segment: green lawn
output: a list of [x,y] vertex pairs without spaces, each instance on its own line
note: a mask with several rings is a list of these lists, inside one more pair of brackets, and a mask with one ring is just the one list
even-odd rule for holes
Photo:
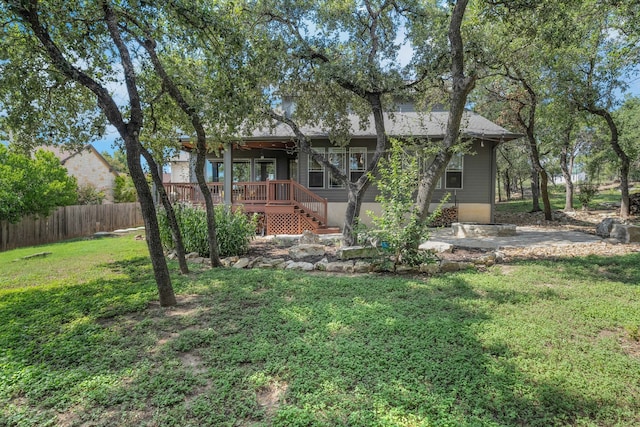
[[[467,272],[432,278],[367,275],[356,277],[260,270],[211,270],[173,278],[182,305],[169,310],[158,307],[144,242],[129,237],[71,242],[0,253],[0,426],[532,426],[568,425],[623,426],[640,425],[640,346],[637,341],[640,322],[640,254],[611,258],[594,257],[497,266],[484,273]],[[52,252],[49,257],[12,261],[42,250]]]
[[[615,188],[610,190],[603,190],[599,192],[589,204],[589,209],[601,209],[605,206],[615,203],[620,203],[620,191]],[[520,212],[530,212],[532,208],[532,203],[531,196],[523,200],[517,199],[504,202],[496,203],[496,211],[501,212],[513,213]],[[550,188],[550,199],[552,210],[563,210],[565,205],[565,197],[564,188],[559,186],[551,187]],[[574,209],[581,209],[580,202],[576,196],[574,199]],[[542,199],[539,200],[540,206],[543,210],[543,204]],[[636,191],[632,188],[631,190]]]

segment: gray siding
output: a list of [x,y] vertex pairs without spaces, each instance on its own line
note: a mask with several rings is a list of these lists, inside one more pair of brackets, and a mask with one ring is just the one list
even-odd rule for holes
[[[463,174],[463,189],[444,189],[444,176],[443,180],[443,188],[435,191],[432,202],[436,203],[440,201],[446,193],[452,193],[449,202],[466,203],[493,203],[493,170],[493,144],[485,141],[484,148],[479,141],[475,141],[470,154],[464,155]],[[346,189],[328,189],[328,172],[325,172],[325,189],[312,189],[315,193],[325,198],[330,202],[347,202]],[[300,181],[303,185],[308,186],[308,162],[308,155],[301,155],[299,165],[301,173]],[[375,145],[375,141],[356,141],[351,143],[352,147],[366,146],[369,150],[368,162],[372,156]],[[363,202],[374,202],[377,193],[375,186],[371,186],[363,198]],[[332,147],[328,142],[326,144],[314,143],[315,147]]]
[[[485,142],[483,147],[479,141],[475,141],[472,147],[471,154],[464,155],[463,166],[463,189],[444,189],[444,176],[443,181],[443,188],[435,191],[432,202],[436,203],[440,201],[446,193],[452,193],[448,203],[493,203],[494,183],[493,156],[493,143]],[[255,149],[253,150],[234,150],[234,159],[256,159],[262,155],[266,158],[276,158],[277,179],[289,179],[289,160],[295,158],[282,150]],[[329,172],[325,170],[324,182],[326,187],[312,189],[313,192],[331,202],[347,202],[347,193],[345,189],[329,189]],[[308,156],[304,153],[299,153],[298,159],[299,183],[308,188]],[[370,139],[356,139],[351,142],[351,147],[366,147],[368,151],[367,162],[371,160],[375,146],[375,141]],[[366,193],[363,202],[375,202],[376,188],[372,185]],[[330,148],[335,147],[327,141],[314,141],[312,145],[316,148]],[[348,154],[348,146],[345,150]]]
[[492,168],[493,170],[493,143],[484,142],[484,148],[479,141],[475,141],[472,148],[471,153],[464,156],[463,165],[463,188],[457,190],[444,188],[444,176],[443,181],[442,189],[436,190],[432,201],[437,202],[441,200],[447,192],[451,194],[450,203],[456,202],[459,203],[493,203],[492,197],[493,191]]

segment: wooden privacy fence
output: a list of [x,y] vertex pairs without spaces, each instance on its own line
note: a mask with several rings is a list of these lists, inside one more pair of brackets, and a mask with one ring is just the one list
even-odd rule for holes
[[0,252],[16,248],[49,243],[75,238],[89,236],[97,232],[141,226],[144,224],[139,203],[134,203],[126,203],[95,205],[86,205],[68,206],[59,208],[48,217],[44,218],[29,217],[16,224],[11,224],[6,221],[0,221]]

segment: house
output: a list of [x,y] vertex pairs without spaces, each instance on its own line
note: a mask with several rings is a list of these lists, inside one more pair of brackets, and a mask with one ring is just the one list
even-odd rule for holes
[[190,154],[185,151],[179,151],[176,155],[169,160],[169,166],[170,172],[163,175],[163,182],[180,183],[186,183],[191,182],[192,170],[191,172],[192,165],[190,164],[191,158]]
[[75,177],[79,187],[88,186],[93,186],[96,190],[104,192],[105,196],[104,203],[113,203],[113,191],[115,184],[115,178],[119,175],[97,150],[93,146],[89,144],[78,150],[68,150],[59,146],[44,146],[39,148],[53,153],[67,170],[68,174]]
[[[220,154],[213,153],[207,157],[205,175],[215,203],[242,205],[247,212],[258,212],[265,215],[266,234],[297,234],[307,229],[317,232],[333,230],[342,225],[347,204],[346,189],[321,165],[311,160],[309,156],[297,150],[292,130],[284,124],[259,129],[242,138],[240,143],[227,146]],[[488,223],[493,222],[495,193],[496,148],[499,143],[521,137],[468,110],[462,120],[461,135],[469,141],[470,149],[468,154],[454,156],[447,168],[434,195],[431,210],[435,208],[448,192],[450,197],[445,207],[455,207],[458,221]],[[352,136],[347,147],[339,147],[332,145],[327,134],[319,128],[304,128],[300,129],[311,139],[312,147],[326,156],[338,167],[348,172],[353,181],[362,175],[375,150],[375,133],[373,119],[365,128],[361,128],[357,116],[352,116]],[[388,135],[402,138],[411,137],[429,141],[441,140],[445,133],[448,111],[441,110],[428,113],[402,111],[384,115]],[[191,184],[166,184],[167,190],[176,199],[198,203],[202,200],[192,172]],[[361,217],[366,220],[366,211],[379,211],[379,205],[375,200],[376,188],[370,187],[361,206]],[[193,150],[193,143],[185,139],[182,148],[188,152]],[[231,170],[231,174],[225,174],[225,170]]]

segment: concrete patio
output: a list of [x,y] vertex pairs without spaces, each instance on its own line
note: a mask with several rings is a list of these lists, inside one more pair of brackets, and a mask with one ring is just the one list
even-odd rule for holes
[[491,250],[496,250],[509,248],[540,247],[545,247],[584,244],[585,245],[602,243],[603,239],[598,236],[577,231],[546,229],[542,229],[534,227],[517,227],[515,236],[485,236],[477,238],[458,238],[453,235],[450,228],[446,228],[435,230],[431,233],[430,241],[435,242],[441,242],[448,243],[461,248],[477,248]]

